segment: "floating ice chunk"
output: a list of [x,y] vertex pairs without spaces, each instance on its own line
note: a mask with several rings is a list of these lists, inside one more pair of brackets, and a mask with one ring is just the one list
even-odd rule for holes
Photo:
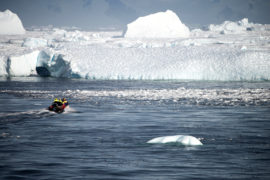
[[197,40],[189,39],[184,41],[181,43],[185,46],[200,46],[201,45],[199,41],[200,40]]
[[167,12],[160,12],[143,17],[140,17],[131,23],[127,25],[127,29],[124,35],[125,37],[130,38],[184,38],[189,37],[190,32],[188,27],[183,24],[176,14],[172,11],[170,10],[165,11]]
[[212,25],[214,24],[209,25],[208,29],[211,31],[218,32],[222,34],[235,33],[241,33],[252,30],[254,25],[255,24],[249,23],[247,18],[245,18],[240,21],[236,22],[229,21],[225,21],[220,25]]
[[46,39],[38,38],[26,38],[23,43],[22,46],[27,47],[35,48],[38,47],[45,47],[49,44],[48,43]]
[[63,38],[60,40],[65,41],[88,41],[90,38],[82,33],[82,32],[77,30],[73,31],[68,31],[61,29],[59,29],[55,28],[53,34],[55,38]]
[[36,62],[39,51],[35,51],[30,53],[18,56],[12,56],[7,59],[6,67],[8,75],[11,76],[26,76],[35,75],[36,73],[35,69],[36,67]]
[[243,50],[247,50],[247,47],[246,46],[242,46],[241,49],[241,50],[245,51]]
[[193,29],[190,33],[190,34],[192,37],[205,36],[205,32],[203,30],[199,29]]
[[240,21],[238,21],[238,25],[246,27],[249,26],[248,18],[244,18]]
[[180,135],[176,135],[174,136],[170,136],[158,137],[150,140],[146,143],[156,144],[157,143],[181,143],[179,144],[190,146],[203,145],[200,141],[200,140],[192,136]]
[[25,32],[25,30],[19,17],[14,13],[9,10],[7,10],[3,12],[0,12],[0,34],[8,34],[12,35],[17,34],[24,34]]
[[54,29],[53,35],[56,36],[60,36],[58,35],[62,36],[66,36],[64,35],[68,32],[67,31],[62,29],[54,28]]
[[95,38],[100,38],[101,37],[99,33],[93,33],[91,36]]
[[67,32],[65,35],[66,38],[70,41],[86,41],[90,39],[88,37],[83,35],[82,32],[81,32],[77,30],[73,32]]

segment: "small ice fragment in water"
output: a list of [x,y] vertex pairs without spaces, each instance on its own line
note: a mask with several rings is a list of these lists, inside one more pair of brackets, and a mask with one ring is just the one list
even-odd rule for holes
[[192,136],[180,135],[177,135],[173,136],[168,136],[158,137],[150,140],[146,143],[153,143],[151,144],[162,143],[160,144],[169,143],[181,143],[179,144],[190,146],[203,145],[200,141],[200,140]]

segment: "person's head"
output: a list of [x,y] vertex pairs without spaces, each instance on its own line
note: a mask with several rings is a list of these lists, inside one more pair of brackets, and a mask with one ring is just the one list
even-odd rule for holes
[[66,98],[62,98],[63,103],[65,100],[66,102]]

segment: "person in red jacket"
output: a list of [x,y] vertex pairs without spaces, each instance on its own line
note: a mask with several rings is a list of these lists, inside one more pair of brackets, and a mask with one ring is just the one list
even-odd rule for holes
[[67,106],[68,106],[68,102],[67,102],[66,98],[59,99],[55,98],[54,101],[51,106],[48,107],[48,110],[53,111],[58,113],[62,113]]
[[62,104],[61,109],[63,109],[63,110],[69,105],[66,99],[67,98],[62,98]]

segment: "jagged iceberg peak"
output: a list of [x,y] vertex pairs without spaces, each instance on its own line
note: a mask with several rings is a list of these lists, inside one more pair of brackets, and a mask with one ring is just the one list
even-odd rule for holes
[[183,24],[179,18],[173,11],[169,10],[165,11],[167,12],[160,12],[142,17],[140,17],[134,21],[127,25],[127,28],[124,37],[131,38],[185,38],[189,37],[190,32],[188,27]]
[[2,12],[0,12],[0,34],[8,34],[12,35],[17,34],[25,34],[25,30],[21,21],[19,17],[14,13],[7,9],[6,11]]

